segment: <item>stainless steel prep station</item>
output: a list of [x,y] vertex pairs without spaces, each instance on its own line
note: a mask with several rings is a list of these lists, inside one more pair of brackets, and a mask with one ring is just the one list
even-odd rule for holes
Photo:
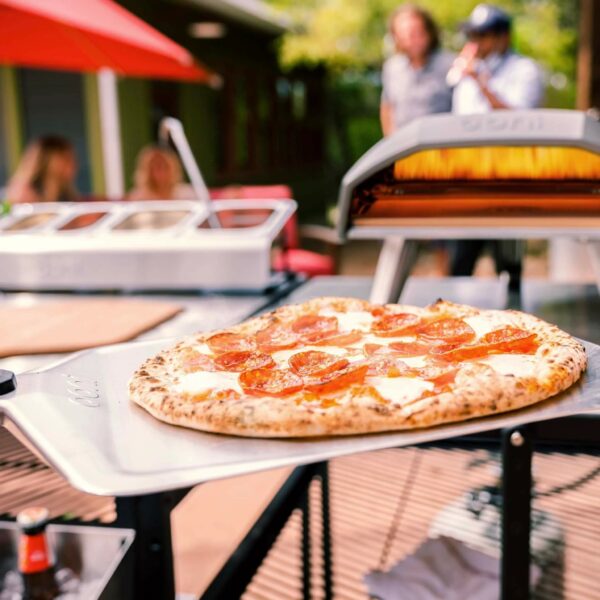
[[[214,201],[211,209],[199,201],[176,201],[100,202],[16,204],[7,217],[0,218],[0,289],[21,290],[112,290],[116,289],[177,290],[211,289],[224,290],[262,290],[272,285],[271,254],[273,244],[296,207],[294,200],[233,200]],[[209,218],[212,214],[219,223],[218,227],[211,226]]]

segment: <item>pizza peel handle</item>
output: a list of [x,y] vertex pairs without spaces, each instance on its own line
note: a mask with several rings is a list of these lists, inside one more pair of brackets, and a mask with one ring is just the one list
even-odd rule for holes
[[11,371],[0,369],[0,396],[8,394],[15,391],[17,387],[17,382],[15,374]]

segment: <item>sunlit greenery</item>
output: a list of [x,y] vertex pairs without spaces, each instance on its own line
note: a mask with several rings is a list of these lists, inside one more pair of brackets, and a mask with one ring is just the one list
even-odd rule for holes
[[[283,37],[280,49],[280,57],[283,65],[289,67],[301,65],[307,66],[324,64],[335,72],[372,70],[379,67],[385,55],[384,42],[388,16],[400,2],[394,0],[268,0],[277,8],[284,10],[295,24],[294,30]],[[517,50],[538,60],[545,69],[549,83],[548,105],[573,106],[574,98],[577,34],[577,0],[497,0],[496,4],[502,6],[514,16],[514,42]],[[430,10],[442,29],[444,47],[457,51],[464,41],[458,32],[459,26],[479,0],[421,0],[418,4]]]

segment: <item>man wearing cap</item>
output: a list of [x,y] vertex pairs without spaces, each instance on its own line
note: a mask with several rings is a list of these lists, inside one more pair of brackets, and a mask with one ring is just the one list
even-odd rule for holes
[[511,17],[500,8],[487,4],[478,4],[462,27],[469,40],[456,60],[448,75],[449,83],[454,84],[452,111],[457,114],[485,113],[497,109],[528,109],[541,106],[543,98],[543,83],[541,71],[533,60],[515,53],[511,48]]
[[[544,92],[542,74],[537,64],[531,59],[515,53],[511,48],[511,17],[500,8],[487,4],[478,4],[462,27],[469,40],[454,63],[447,76],[447,83],[453,86],[452,112],[456,114],[484,113],[500,109],[531,109],[541,106]],[[510,274],[509,287],[513,290],[519,289],[522,269],[523,242],[511,240],[489,240],[498,273],[505,271]],[[484,240],[464,240],[456,243],[451,269],[453,275],[470,275],[482,250],[488,242]]]

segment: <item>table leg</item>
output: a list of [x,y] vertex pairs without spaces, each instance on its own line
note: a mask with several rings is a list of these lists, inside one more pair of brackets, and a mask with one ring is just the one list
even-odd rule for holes
[[[220,600],[241,597],[275,542],[293,512],[298,508],[305,509],[309,485],[317,475],[318,464],[296,467],[251,528],[238,547],[203,594],[203,600]],[[308,524],[303,520],[303,546],[302,550],[303,560],[303,573],[310,568],[305,561],[305,553],[310,553],[310,546],[305,545]],[[309,577],[304,579],[303,591],[310,587]]]
[[311,600],[311,544],[310,521],[310,483],[306,490],[303,498],[300,504],[300,508],[302,512],[302,538],[301,543],[302,565],[302,596],[303,600]]
[[319,475],[321,482],[321,506],[322,528],[322,547],[323,569],[324,600],[333,600],[333,594],[332,552],[331,533],[331,520],[329,490],[329,482],[328,463],[324,462],[320,464]]
[[593,271],[594,271],[595,278],[598,289],[600,292],[600,241],[596,240],[587,240],[585,244]]
[[137,496],[116,498],[117,518],[115,525],[121,527],[128,527],[135,530],[135,539],[131,550],[133,566],[133,599],[138,600],[175,600],[175,589],[170,515],[173,509],[189,491],[188,489]]
[[501,567],[501,600],[528,600],[530,596],[530,539],[531,517],[531,491],[532,485],[531,466],[533,449],[531,432],[526,426],[502,430],[502,466],[503,470],[502,485],[503,498],[502,507],[502,531],[501,542],[502,546]]

